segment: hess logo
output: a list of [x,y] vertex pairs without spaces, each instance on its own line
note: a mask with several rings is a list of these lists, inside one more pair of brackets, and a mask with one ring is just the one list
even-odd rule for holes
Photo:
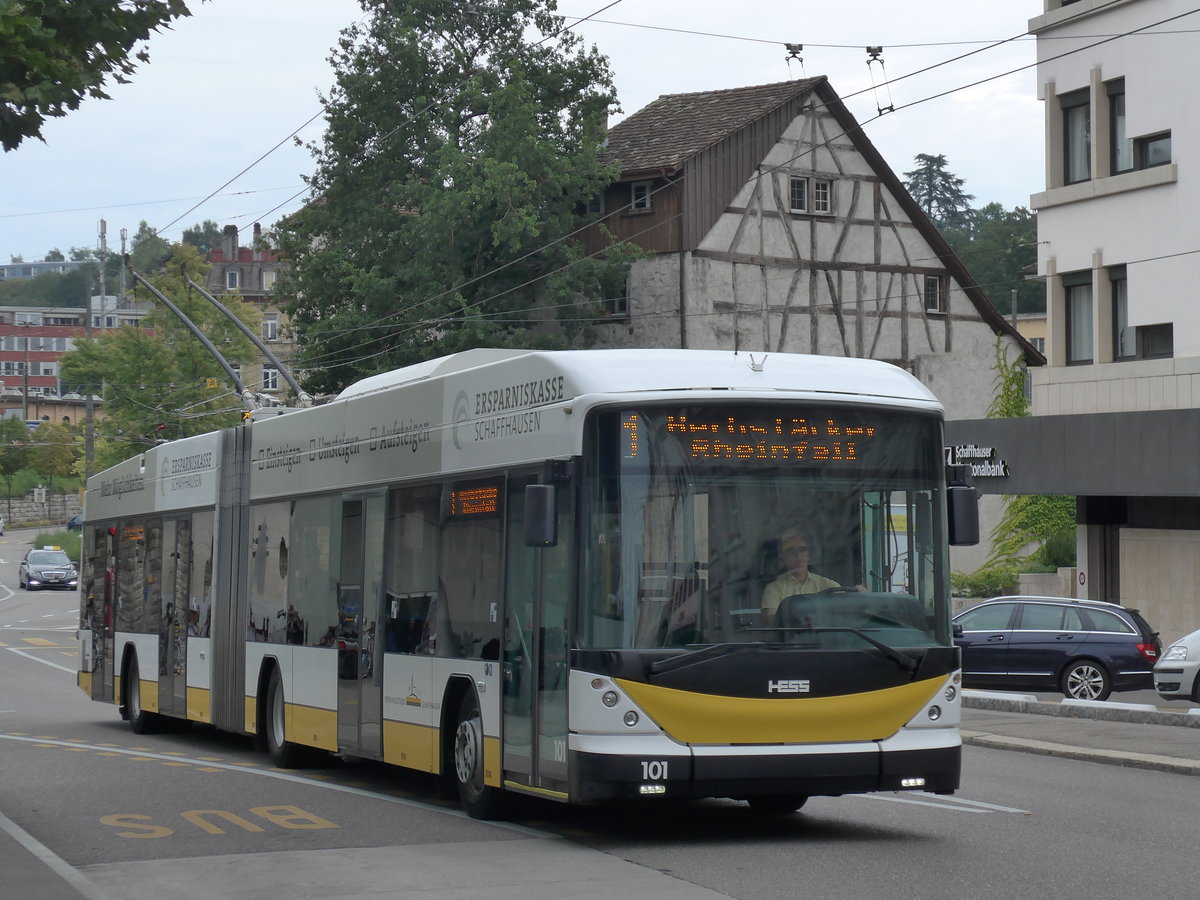
[[804,680],[794,679],[792,680],[772,680],[768,682],[768,693],[808,693],[810,689],[810,681],[806,679]]

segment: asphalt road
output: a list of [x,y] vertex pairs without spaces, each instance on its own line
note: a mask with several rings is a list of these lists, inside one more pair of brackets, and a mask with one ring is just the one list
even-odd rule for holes
[[1008,900],[1015,897],[1102,898],[1180,895],[1193,878],[1194,824],[1200,817],[1200,789],[1188,776],[967,746],[962,791],[948,798],[915,793],[812,799],[798,816],[763,817],[732,801],[594,809],[528,802],[506,823],[473,822],[440,796],[435,780],[374,764],[323,759],[309,769],[279,771],[245,739],[204,729],[134,736],[112,706],[91,702],[74,686],[76,595],[14,591],[16,549],[11,531],[0,543],[0,814],[76,875],[90,900],[259,897],[570,898],[677,900],[729,897],[757,900],[846,897]]

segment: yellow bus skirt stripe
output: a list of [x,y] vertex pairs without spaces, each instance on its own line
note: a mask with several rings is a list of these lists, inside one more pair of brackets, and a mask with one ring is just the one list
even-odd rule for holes
[[148,681],[140,678],[140,696],[139,698],[142,709],[148,712],[155,713],[159,713],[159,686],[157,681]]
[[[435,726],[424,725],[384,720],[384,762],[434,774],[441,773],[439,749],[439,729]],[[489,786],[500,787],[502,783],[501,772],[502,749],[499,738],[484,736],[484,783]],[[447,733],[446,740],[453,741],[453,733]]]
[[438,740],[438,729],[431,726],[385,720],[383,724],[383,756],[386,763],[402,766],[420,771],[437,774],[440,769],[437,752]]
[[285,736],[289,741],[333,752],[338,751],[337,736],[337,714],[335,710],[331,710],[285,703]]
[[77,683],[79,687],[89,698],[96,699],[93,695],[93,672],[77,672]]
[[678,741],[691,744],[745,744],[876,741],[893,735],[932,698],[945,679],[940,677],[886,689],[832,697],[746,698],[701,694],[617,679],[619,685],[665,732]]
[[211,693],[208,689],[188,687],[186,691],[186,715],[189,720],[211,724],[212,720],[211,709]]

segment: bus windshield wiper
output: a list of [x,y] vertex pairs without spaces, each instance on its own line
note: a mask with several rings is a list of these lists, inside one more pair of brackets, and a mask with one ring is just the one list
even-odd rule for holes
[[[730,642],[704,646],[688,652],[655,661],[649,667],[651,674],[661,674],[704,661],[744,650],[783,647],[779,642]],[[780,629],[763,629],[777,632]]]
[[855,635],[880,650],[883,655],[900,667],[905,672],[912,673],[916,671],[919,664],[909,656],[857,629],[852,627],[840,626],[842,627],[777,627],[773,630],[785,632],[804,632],[813,633],[836,632],[847,632]]

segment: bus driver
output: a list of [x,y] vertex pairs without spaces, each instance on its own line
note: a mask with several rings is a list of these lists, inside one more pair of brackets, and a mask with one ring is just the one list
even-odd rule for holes
[[794,527],[789,527],[780,535],[779,548],[780,559],[787,569],[765,588],[761,603],[762,623],[769,625],[774,623],[776,612],[783,599],[798,594],[810,594],[841,587],[840,583],[809,570],[810,544],[804,532]]

